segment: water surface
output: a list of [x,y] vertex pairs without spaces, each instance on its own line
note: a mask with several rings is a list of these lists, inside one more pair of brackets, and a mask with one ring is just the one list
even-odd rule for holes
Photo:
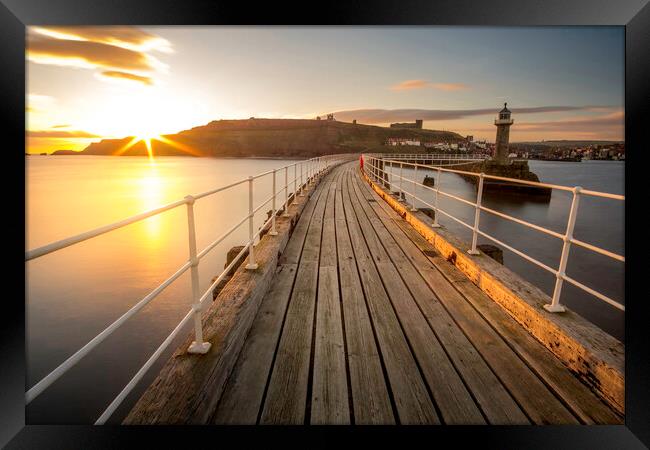
[[[27,387],[36,383],[177,270],[188,258],[187,211],[184,206],[30,262],[26,266]],[[27,189],[26,220],[26,248],[30,249],[131,216],[146,210],[290,163],[284,160],[232,159],[165,157],[153,161],[136,157],[29,156],[26,160]],[[93,423],[186,313],[191,304],[189,271],[27,407],[27,423]],[[542,181],[620,194],[624,194],[624,162],[593,162],[576,163],[531,161],[530,166]],[[575,235],[579,239],[624,255],[624,203],[612,200],[585,198],[581,201]],[[204,248],[248,213],[248,193],[246,185],[195,202],[198,249]],[[567,272],[571,277],[623,303],[624,264],[573,246]],[[484,231],[553,267],[558,266],[561,241],[483,212],[480,225]],[[571,198],[569,193],[554,191],[550,204],[511,198],[486,196],[484,205],[564,234]],[[565,282],[561,301],[619,339],[623,339],[623,313]],[[200,264],[200,289],[207,289],[213,276],[222,271],[227,249],[247,241],[247,226],[243,226],[210,253]],[[555,277],[512,253],[505,250],[504,264],[551,295]],[[109,423],[120,421],[189,329],[175,341]],[[442,189],[473,201],[475,197],[475,186],[452,174],[443,174]],[[445,198],[439,206],[473,224],[474,209]],[[267,177],[255,190],[255,205],[271,196],[271,177]],[[470,231],[441,215],[441,223],[469,241]],[[255,215],[256,228],[264,222],[268,206]],[[433,194],[420,192],[424,199],[433,204]],[[479,243],[490,243],[487,239],[479,238]]]
[[[176,271],[188,260],[187,210],[183,206],[29,262],[26,267],[27,386],[31,387]],[[189,194],[196,194],[294,162],[285,160],[163,157],[151,162],[148,158],[132,157],[29,156],[26,160],[26,248],[30,249],[107,224],[180,199]],[[27,423],[89,423],[95,420],[189,310],[191,295],[188,271],[27,407]],[[244,184],[195,202],[197,242],[199,252],[248,214],[248,187]],[[244,225],[202,259],[199,267],[201,292],[210,285],[212,277],[223,270],[227,250],[248,240],[248,225]],[[254,200],[256,206],[272,194],[272,176],[255,183]],[[270,204],[254,216],[256,230],[265,220]],[[169,352],[160,358],[163,362],[178,343],[172,343]],[[284,170],[278,178],[278,189],[284,178]],[[151,373],[141,384],[145,385],[153,379]],[[293,167],[288,176],[293,178]]]
[[[529,161],[529,167],[543,182],[568,186],[580,186],[586,189],[624,195],[624,181],[625,163],[616,161],[553,162],[549,161]],[[623,201],[591,197],[583,195],[580,200],[574,234],[575,238],[624,256],[624,217],[625,205]],[[560,233],[565,234],[572,196],[570,192],[553,190],[550,203],[535,201],[529,197],[485,194],[482,202],[484,206]],[[480,230],[553,268],[558,268],[562,247],[562,240],[482,211],[480,218]],[[566,272],[569,277],[624,304],[624,263],[573,245],[570,250]],[[562,302],[616,338],[624,341],[624,313],[595,297],[564,281],[561,298]],[[555,275],[537,266],[514,253],[504,249],[504,264],[551,296],[555,283]],[[442,173],[441,190],[474,202],[476,198],[476,186],[452,173]],[[472,226],[475,212],[473,207],[441,195],[439,207]],[[440,213],[439,223],[471,243],[471,230]],[[419,187],[418,196],[430,204],[434,203],[435,193]],[[437,172],[420,170],[417,178],[424,178],[425,174],[437,178]],[[479,235],[478,244],[495,244],[488,239]],[[404,169],[404,178],[413,178],[412,171]],[[392,190],[398,190],[398,168]],[[412,187],[405,183],[403,189],[411,191]]]

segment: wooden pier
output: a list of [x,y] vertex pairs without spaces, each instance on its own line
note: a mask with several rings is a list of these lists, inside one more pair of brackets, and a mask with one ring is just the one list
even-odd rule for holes
[[[227,335],[206,323],[206,339],[214,343],[208,355],[188,355],[181,346],[125,419],[127,424],[201,423],[216,424],[619,424],[623,419],[584,384],[561,361],[444,257],[361,178],[357,161],[333,168],[307,194],[295,227],[279,222],[281,234],[285,225],[288,239],[275,253],[261,246],[259,259],[267,258],[269,275],[256,275],[269,284],[245,312],[248,322],[224,318],[222,325],[237,330]],[[228,318],[228,299],[223,298],[224,306],[214,305],[216,313],[205,315],[208,322],[220,314]],[[234,299],[234,303],[245,309],[247,299]],[[219,296],[236,295],[226,289]]]

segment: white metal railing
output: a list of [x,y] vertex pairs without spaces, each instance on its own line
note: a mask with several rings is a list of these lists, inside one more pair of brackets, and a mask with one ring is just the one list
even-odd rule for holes
[[[392,177],[399,180],[397,187],[399,191],[398,198],[408,204],[407,197],[411,199],[411,210],[417,210],[415,204],[416,200],[426,205],[435,211],[432,227],[441,227],[438,221],[440,213],[472,231],[472,242],[468,254],[478,255],[477,242],[479,234],[532,263],[555,275],[556,279],[551,303],[543,306],[550,312],[562,312],[566,309],[559,303],[564,280],[569,283],[624,312],[624,305],[566,275],[566,268],[570,249],[573,244],[624,263],[626,257],[574,238],[573,233],[578,212],[579,201],[582,196],[590,196],[624,201],[625,197],[621,195],[588,190],[578,186],[572,187],[503,177],[447,168],[450,165],[432,165],[409,162],[403,157],[396,159],[392,155],[372,154],[363,156],[364,162],[363,171],[376,181],[390,184]],[[493,180],[506,181],[519,184],[566,191],[573,194],[565,233],[559,233],[546,228],[489,208],[482,205],[484,183],[486,179]],[[483,211],[564,241],[558,268],[553,268],[492,236],[480,229],[480,218]],[[473,202],[441,190],[441,176],[443,172],[478,177],[477,199]],[[440,195],[465,204],[475,208],[474,223],[469,224],[438,207]],[[427,186],[416,181],[418,168],[437,171],[434,187]],[[417,195],[420,188],[426,189],[435,193],[433,206]],[[403,176],[403,170],[405,166],[413,168],[413,179],[408,179]],[[404,189],[404,180],[413,187],[410,192]],[[399,171],[393,170],[399,167]],[[417,160],[423,159],[418,156]]]
[[453,161],[455,162],[460,160],[465,162],[482,161],[489,158],[491,156],[484,154],[475,154],[453,153],[403,153],[401,154],[381,154],[380,157],[386,159],[408,161]]
[[[189,269],[191,274],[192,302],[191,309],[100,416],[94,424],[104,424],[167,347],[193,318],[195,339],[188,349],[188,353],[205,354],[210,349],[211,343],[204,341],[201,320],[201,312],[206,299],[210,297],[215,288],[248,250],[249,256],[246,270],[254,270],[258,267],[255,257],[255,241],[266,228],[270,226],[269,235],[276,236],[276,216],[280,209],[284,211],[283,216],[288,217],[289,197],[289,187],[293,186],[293,204],[297,202],[297,196],[304,196],[304,188],[312,184],[332,166],[352,158],[352,154],[335,154],[303,160],[240,180],[218,188],[195,195],[189,195],[182,199],[111,224],[107,225],[24,252],[26,262],[140,221],[183,205],[187,207],[189,258],[178,270],[149,293],[125,313],[26,392],[25,397],[27,405],[76,364],[129,319],[148,304]],[[198,253],[196,243],[194,204],[198,200],[246,183],[248,187],[248,214],[232,227]],[[202,295],[199,291],[199,276],[198,267],[201,259],[220,243],[246,222],[248,222],[248,240],[245,246]],[[272,175],[272,195],[255,208],[253,202],[254,182]],[[254,230],[254,214],[272,201],[272,213],[256,233]],[[278,192],[277,187],[277,176],[284,171],[284,185]],[[278,207],[277,200],[280,195],[285,199]],[[289,172],[293,167],[293,179],[289,181]]]

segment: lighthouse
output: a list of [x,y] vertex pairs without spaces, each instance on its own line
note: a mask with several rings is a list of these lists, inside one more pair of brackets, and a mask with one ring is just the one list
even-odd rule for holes
[[494,123],[497,128],[496,141],[496,147],[494,157],[493,159],[499,164],[508,164],[509,144],[509,130],[514,121],[511,118],[511,112],[507,107],[507,103],[504,103],[504,108],[499,113],[498,119],[495,119]]

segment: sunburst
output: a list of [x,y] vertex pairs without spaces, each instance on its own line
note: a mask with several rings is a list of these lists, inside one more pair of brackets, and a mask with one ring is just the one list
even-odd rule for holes
[[140,142],[143,142],[146,146],[149,159],[154,159],[153,141],[158,141],[171,146],[193,156],[202,156],[201,152],[194,149],[188,145],[174,141],[165,136],[154,134],[142,135],[134,136],[131,140],[121,147],[116,152],[112,153],[117,156],[124,154],[128,150]]

